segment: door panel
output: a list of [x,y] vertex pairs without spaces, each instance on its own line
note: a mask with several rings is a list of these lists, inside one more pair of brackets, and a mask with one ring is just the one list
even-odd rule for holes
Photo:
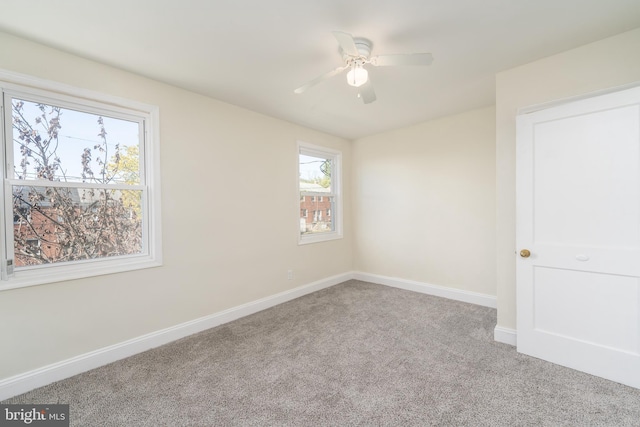
[[[638,303],[639,293],[639,279],[632,277],[611,275],[563,269],[536,267],[534,273],[536,285],[534,299],[534,329],[595,345],[609,347],[623,351],[638,354],[638,340],[640,332]],[[615,305],[616,311],[610,311],[610,305]]]
[[533,149],[534,163],[534,238],[536,242],[619,247],[637,247],[640,242],[640,173],[639,169],[640,149],[638,142],[640,111],[639,106],[628,106],[610,110],[602,111],[535,124],[533,129],[535,140]]
[[640,87],[565,104],[517,117],[517,248],[530,250],[531,257],[517,259],[518,351],[640,388]]

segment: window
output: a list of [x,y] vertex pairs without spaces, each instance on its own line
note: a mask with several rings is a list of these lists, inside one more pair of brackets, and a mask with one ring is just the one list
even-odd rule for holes
[[[39,80],[0,72],[0,87],[2,91],[2,150],[3,180],[0,247],[2,251],[2,277],[0,289],[4,289],[161,265],[159,226],[159,177],[157,144],[154,140],[157,123],[157,108],[78,90]],[[19,85],[27,78],[31,87]],[[34,81],[42,87],[33,89]]]
[[[341,152],[305,143],[299,142],[298,147],[299,160],[298,169],[298,188],[301,201],[300,209],[305,210],[311,208],[312,216],[300,220],[300,233],[299,240],[300,244],[336,239],[342,237],[341,198]],[[334,215],[329,215],[330,211]]]

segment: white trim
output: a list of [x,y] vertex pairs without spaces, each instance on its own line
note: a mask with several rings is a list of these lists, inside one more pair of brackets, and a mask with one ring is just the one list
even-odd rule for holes
[[499,326],[494,327],[494,341],[515,346],[517,345],[517,332],[516,330]]
[[595,97],[622,91],[640,86],[640,81],[636,81],[631,83],[599,90],[589,92],[582,94],[559,99],[524,107],[518,108],[517,115],[524,115],[570,103]]
[[[11,96],[26,96],[30,99],[47,100],[65,105],[82,106],[82,110],[107,113],[109,117],[123,118],[129,120],[135,119],[144,126],[144,144],[140,143],[141,167],[141,185],[131,186],[70,183],[60,183],[60,186],[126,189],[143,189],[143,208],[147,210],[146,222],[143,232],[143,254],[95,260],[77,261],[69,263],[49,264],[34,268],[22,269],[9,278],[2,272],[0,279],[0,291],[75,279],[161,266],[162,262],[160,156],[159,107],[61,83],[0,69],[0,88]],[[12,215],[12,205],[5,200],[4,210],[0,215],[0,228]],[[0,252],[5,256],[13,252],[9,242],[5,242],[8,247],[0,248]],[[2,175],[0,179],[8,186],[17,182]],[[38,185],[40,181],[19,182],[24,185]],[[9,194],[9,187],[1,189]],[[7,120],[11,117],[7,109]],[[4,260],[0,258],[0,264],[4,264]],[[0,159],[4,159],[0,151]],[[13,227],[7,223],[6,227]]]
[[27,92],[35,95],[45,93],[42,91],[54,92],[64,98],[70,96],[84,99],[88,103],[95,103],[97,98],[99,101],[99,105],[106,103],[111,105],[111,107],[116,109],[124,107],[129,110],[136,110],[140,113],[146,113],[158,107],[152,105],[95,91],[66,84],[6,70],[0,68],[0,86],[10,89],[16,89],[22,92]]
[[[339,239],[343,238],[343,219],[342,176],[342,152],[334,149],[316,145],[301,141],[297,141],[296,145],[297,151],[296,155],[297,161],[296,192],[297,190],[296,200],[299,200],[299,195],[319,195],[327,197],[333,197],[332,219],[334,230],[320,233],[300,234],[300,221],[296,225],[298,236],[298,245],[302,245]],[[320,158],[332,159],[333,163],[333,169],[331,172],[331,191],[327,193],[325,192],[301,192],[300,185],[300,171],[299,156],[300,154],[312,156]]]
[[340,239],[344,236],[334,231],[328,231],[326,232],[322,232],[309,234],[301,235],[300,236],[298,244],[303,245],[332,240]]
[[360,272],[355,272],[354,277],[355,279],[417,292],[446,298],[492,308],[497,308],[497,300],[495,296],[474,292],[409,280]]
[[353,278],[353,274],[349,272],[327,278],[229,309],[151,333],[77,356],[15,376],[0,380],[0,401],[46,385],[116,361],[171,342],[176,340],[258,312],[316,291],[333,286]]
[[61,263],[58,265],[44,265],[31,267],[27,270],[17,273],[7,281],[0,281],[0,292],[8,290],[21,288],[31,286],[44,285],[59,282],[78,279],[127,272],[142,269],[159,267],[162,266],[162,260],[157,257],[155,259],[149,255],[131,255],[126,257],[110,258],[98,260],[83,260],[72,263]]
[[34,187],[47,187],[66,188],[89,189],[99,189],[122,190],[145,191],[147,186],[143,185],[121,183],[117,182],[112,184],[106,184],[95,182],[65,181],[51,181],[36,179],[24,179],[8,178],[7,181],[11,186]]

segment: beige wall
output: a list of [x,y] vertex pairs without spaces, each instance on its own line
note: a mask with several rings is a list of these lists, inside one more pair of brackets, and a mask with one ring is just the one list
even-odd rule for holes
[[[212,99],[0,33],[0,68],[160,106],[164,267],[0,292],[0,379],[20,373],[328,277],[354,270],[498,296],[498,325],[515,329],[515,115],[519,108],[640,81],[640,29],[497,74],[497,107],[487,107],[350,142],[239,108]],[[296,139],[342,150],[344,158],[345,236],[343,240],[297,246]],[[253,215],[255,203],[264,206],[262,218],[257,223]],[[205,225],[197,235],[192,232],[194,222]],[[295,269],[295,279],[288,282],[286,270]]]
[[[162,218],[164,267],[11,290],[0,292],[0,336],[3,340],[0,355],[0,379],[24,372],[148,333],[207,315],[353,269],[350,194],[351,145],[348,141],[258,114],[183,90],[4,34],[0,33],[0,68],[159,106],[162,168]],[[296,139],[341,150],[344,156],[345,236],[342,240],[297,246],[298,200],[296,193]],[[256,205],[261,206],[261,217],[257,222],[253,212]],[[286,280],[289,267],[295,270],[295,280]],[[196,233],[192,224],[202,224]]]
[[495,108],[488,107],[357,140],[353,148],[354,170],[354,223],[356,239],[356,267],[359,271],[449,287],[491,295],[495,295]]
[[496,122],[497,232],[497,268],[498,326],[516,329],[515,276],[515,127],[515,119],[518,109],[533,105],[586,94],[592,92],[640,81],[640,28],[497,74]]

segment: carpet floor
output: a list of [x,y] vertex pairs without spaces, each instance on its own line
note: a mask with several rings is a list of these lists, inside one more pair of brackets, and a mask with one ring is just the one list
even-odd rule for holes
[[337,285],[255,314],[6,400],[2,403],[70,403],[71,425],[78,426],[640,426],[640,390],[639,390],[516,353],[514,348],[492,340],[497,312],[493,309],[354,280]]

